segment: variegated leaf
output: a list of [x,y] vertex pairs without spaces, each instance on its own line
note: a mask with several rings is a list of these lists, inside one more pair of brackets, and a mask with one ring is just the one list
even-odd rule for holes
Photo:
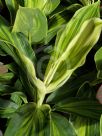
[[54,9],[55,11],[55,8],[59,5],[60,1],[61,0],[24,0],[25,7],[34,8],[38,8],[42,11],[47,15],[50,14]]
[[[95,44],[97,42],[100,35],[101,30],[102,22],[101,20],[97,18],[92,18],[96,16],[98,17],[99,15],[99,9],[96,7],[100,4],[96,3],[89,6],[87,6],[83,8],[76,12],[76,13],[69,23],[67,25],[65,29],[60,31],[57,37],[56,43],[55,45],[55,49],[52,55],[47,68],[45,75],[45,83],[48,87],[47,89],[49,92],[54,90],[58,88],[66,82],[73,72],[73,71],[79,67],[84,64],[86,56],[91,49]],[[85,14],[86,12],[87,9],[87,14]],[[93,19],[88,19],[91,18]],[[93,15],[92,13],[93,11]]]
[[10,13],[11,20],[11,24],[13,24],[16,16],[17,8],[18,10],[18,5],[17,0],[5,0],[7,7]]
[[7,128],[5,133],[4,136],[20,136],[24,135],[29,136],[76,136],[75,132],[73,127],[67,119],[61,115],[57,113],[51,112],[51,110],[49,106],[47,105],[43,105],[38,108],[35,103],[29,103],[24,105],[19,108],[13,117],[10,121]]

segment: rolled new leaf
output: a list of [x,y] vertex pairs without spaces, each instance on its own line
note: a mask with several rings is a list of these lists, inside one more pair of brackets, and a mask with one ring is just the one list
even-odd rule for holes
[[82,25],[85,21],[94,17],[100,17],[99,6],[99,2],[95,2],[97,3],[87,6],[85,6],[85,7],[78,10],[72,18],[67,24],[64,30],[63,28],[59,34],[58,34],[55,45],[53,54],[52,55],[49,63],[47,67],[45,75],[45,80],[49,72],[49,70],[51,66],[60,56],[66,49],[68,46],[70,42],[76,35],[79,31]]
[[[89,20],[88,20],[84,22],[79,32],[78,33],[67,46],[66,51],[63,52],[57,60],[53,63],[52,64],[48,74],[46,78],[45,79],[45,83],[47,87],[47,89],[50,93],[53,90],[55,90],[67,81],[67,80],[71,75],[75,69],[76,69],[82,65],[84,64],[85,60],[86,57],[89,52],[98,40],[99,38],[102,26],[102,20],[98,18],[94,18]],[[63,44],[59,45],[63,47]],[[57,52],[56,50],[55,53]]]
[[[62,63],[61,66],[60,64],[58,61],[60,57],[61,57],[64,52],[66,52],[66,51],[69,46],[71,41],[73,41],[73,39],[79,32],[82,27],[82,25],[85,21],[94,17],[98,17],[100,16],[99,13],[99,2],[97,2],[95,3],[90,5],[80,9],[81,10],[78,10],[70,21],[66,26],[64,29],[60,30],[57,36],[56,42],[55,44],[54,51],[51,57],[45,73],[45,75],[44,82],[46,86],[49,86],[50,83],[59,80],[60,76],[62,78],[67,69],[69,69],[67,64],[68,60],[67,61]],[[66,80],[69,78],[72,71],[70,68],[71,71],[67,71],[69,72],[69,77],[67,74],[67,79],[62,79],[63,80],[62,84],[59,83],[56,85],[60,84],[59,87],[66,82]],[[58,87],[57,88],[53,86],[54,87],[52,87],[46,90],[49,92],[50,92],[57,89]],[[55,66],[58,65],[55,63],[59,63],[60,67],[61,68]]]

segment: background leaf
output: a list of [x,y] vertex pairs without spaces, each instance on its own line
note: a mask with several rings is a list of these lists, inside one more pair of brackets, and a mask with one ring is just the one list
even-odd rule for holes
[[[77,135],[78,136],[83,136],[81,135],[86,136],[93,136],[91,135],[95,136],[99,136],[98,135],[100,136],[100,132],[99,127],[100,129],[99,121],[89,118],[86,117],[76,116],[72,114],[71,115],[70,119],[76,131]],[[92,86],[87,82],[83,84],[79,89],[76,95],[76,97],[78,97],[88,100],[86,99],[90,99],[92,101],[96,99],[95,96],[96,98],[95,94],[96,96],[96,88]]]
[[25,7],[34,8],[38,8],[42,11],[47,15],[49,14],[56,9],[57,5],[58,6],[60,2],[60,0],[45,0],[47,1],[43,0],[24,0],[24,3]]
[[83,99],[79,97],[80,98],[71,98],[58,103],[58,104],[55,105],[55,108],[57,111],[69,113],[73,113],[81,116],[88,117],[95,119],[100,119],[100,118],[102,111],[102,105],[100,104],[96,101],[95,100]]
[[13,102],[9,100],[5,100],[0,98],[0,117],[4,118],[8,118],[13,115],[14,111],[15,112],[18,107],[18,105]]
[[77,136],[100,136],[100,131],[99,130],[100,126],[98,121],[87,118],[83,118],[79,116],[78,116],[74,119],[73,119],[72,123],[73,121],[73,125],[76,131]]
[[33,43],[35,43],[39,42],[45,38],[47,34],[47,20],[45,16],[43,14],[39,9],[35,9],[20,7],[17,12],[16,18],[13,29],[13,32],[21,32],[26,35],[28,39],[30,44]]
[[14,74],[10,72],[9,73],[1,74],[0,75],[0,83],[4,84],[4,83],[8,84],[12,83],[14,76]]
[[5,0],[7,7],[10,13],[11,20],[11,24],[13,24],[15,19],[17,10],[18,8],[18,4],[16,0]]
[[[92,70],[94,71],[87,71],[85,66],[85,70],[84,68],[84,67],[80,68],[72,74],[71,78],[60,88],[56,91],[52,93],[48,96],[47,101],[48,103],[52,103],[54,104],[64,100],[65,99],[67,99],[71,97],[75,96],[78,90],[85,82],[89,82],[91,85],[94,81],[95,79],[96,81],[96,71]],[[81,72],[82,69],[84,69],[84,71]],[[85,92],[83,94],[87,91],[85,89]]]

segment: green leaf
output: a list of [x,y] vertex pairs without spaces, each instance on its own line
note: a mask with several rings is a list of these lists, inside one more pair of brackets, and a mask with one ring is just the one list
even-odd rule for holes
[[96,65],[98,72],[97,77],[100,79],[102,79],[102,46],[96,53],[94,58],[95,60]]
[[79,97],[80,98],[72,98],[64,100],[55,105],[55,108],[56,110],[61,112],[72,113],[82,116],[91,118],[95,119],[99,119],[102,112],[102,105],[98,102],[95,100],[83,99]]
[[[11,33],[8,28],[9,27],[6,27],[3,23],[1,28],[0,26],[0,35],[1,46],[2,50],[4,50],[7,54],[11,56],[19,67],[19,75],[21,79],[22,83],[25,88],[25,90],[30,96],[31,97],[34,99],[34,97],[36,102],[37,97],[36,99],[35,97],[37,96],[36,92],[38,88],[38,92],[40,96],[43,93],[45,93],[45,86],[43,82],[39,79],[36,76],[35,68],[34,66],[35,56],[34,52],[32,48],[29,44],[28,41],[24,35],[20,33],[13,33],[15,32]],[[38,98],[39,100],[39,95]]]
[[47,34],[47,20],[45,16],[43,14],[39,9],[33,9],[29,8],[19,7],[18,11],[17,12],[16,18],[13,29],[13,32],[21,32],[26,35],[29,40],[29,43],[35,43],[39,42],[45,38]]
[[60,10],[56,13],[55,13],[49,17],[49,21],[48,24],[49,28],[46,39],[45,40],[45,44],[48,44],[57,33],[58,32],[60,28],[64,27],[65,24],[68,23],[69,19],[70,21],[71,15],[73,13],[71,13],[74,9],[74,12],[80,8],[81,8],[81,5],[77,4],[73,4],[70,6],[66,7],[62,9],[62,7],[60,7]]
[[90,85],[92,84],[88,82],[84,82],[80,87],[76,95],[78,97],[82,98],[86,99],[84,98],[89,98],[94,100],[96,96],[96,91],[94,87]]
[[50,119],[49,113],[50,109],[48,105],[43,105],[42,107],[38,108],[37,109],[36,104],[32,103],[31,103],[23,105],[19,110],[18,108],[18,110],[10,121],[7,128],[5,133],[4,136],[20,136],[24,135],[29,136],[35,136],[39,135],[44,136],[49,136],[50,132],[49,134],[50,129],[49,125]]
[[10,99],[18,105],[21,106],[22,103],[28,103],[26,95],[22,92],[14,92],[11,94],[11,98]]
[[[77,136],[97,136],[101,135],[98,133],[100,133],[99,128],[99,121],[94,120],[92,119],[79,116],[73,116],[72,114],[71,119],[71,121],[76,131]],[[93,101],[95,98],[95,92],[96,90],[87,82],[83,84],[82,85],[79,89],[76,96],[81,98],[86,99],[87,102],[87,99],[89,99]]]
[[0,1],[0,9],[1,7],[0,11],[3,7],[3,4],[1,0]]
[[17,79],[15,83],[14,87],[19,90],[23,90],[22,84],[20,80],[21,79]]
[[0,21],[1,25],[4,24],[5,26],[9,26],[9,22],[2,16],[0,14]]
[[20,33],[11,33],[9,28],[2,19],[1,17],[0,20],[1,25],[0,30],[0,42],[1,40],[0,44],[1,42],[0,48],[6,52],[9,53],[7,54],[13,57],[13,59],[16,59],[17,61],[17,57],[14,56],[17,56],[15,52],[17,52],[14,50],[16,50],[21,53],[25,55],[34,63],[35,57],[34,51],[33,51],[28,42],[28,41],[24,35]]
[[[45,44],[48,44],[54,37],[55,35],[56,37],[58,30],[59,32],[59,29],[64,27],[64,23],[66,23],[66,21],[63,17],[59,15],[60,16],[56,16],[58,17],[53,20],[56,26],[54,26],[51,28],[49,28],[47,35],[44,41]],[[53,25],[53,22],[52,23]]]
[[65,117],[57,113],[52,112],[51,115],[51,136],[76,136],[75,130],[74,129],[71,123],[69,122],[68,121]]
[[7,56],[7,55],[0,47],[0,56]]
[[[76,116],[72,114],[70,118],[70,120],[72,123],[75,129],[77,136],[98,136],[100,135],[99,128],[99,121],[89,118],[78,116]],[[88,83],[90,82],[84,82],[86,83],[82,84],[77,93],[76,97],[80,97],[81,98],[86,99],[86,102],[88,98],[89,99],[93,101],[95,98],[95,92],[96,90]]]
[[38,8],[42,11],[47,15],[49,14],[56,9],[56,7],[60,4],[60,0],[45,0],[47,1],[43,0],[24,0],[24,3],[25,7],[34,8]]
[[102,116],[101,114],[100,123],[100,136],[102,136]]
[[[28,41],[24,35],[20,33],[11,33],[8,27],[6,27],[4,23],[1,22],[0,33],[0,39],[1,43],[0,47],[9,55],[11,56],[19,67],[20,69],[19,68],[19,73],[21,73],[20,76],[22,75],[22,80],[27,84],[28,88],[26,88],[26,91],[31,93],[29,93],[29,95],[33,96],[34,99],[34,94],[36,90],[35,91],[35,86],[38,86],[38,88],[40,87],[39,84],[40,80],[36,78],[35,67],[34,68],[35,55],[33,50],[29,44]],[[42,89],[42,86],[41,87]]]
[[8,69],[10,71],[17,75],[18,73],[18,69],[17,64],[13,62],[14,63],[6,64],[6,66]]
[[72,122],[76,132],[77,136],[100,136],[100,132],[99,127],[100,129],[99,122],[98,121],[86,118],[83,118],[78,116],[78,117],[75,118]]
[[18,90],[8,85],[2,84],[0,82],[0,95],[4,95],[9,94],[16,91]]
[[[61,87],[57,90],[52,93],[48,96],[47,101],[48,103],[52,103],[54,104],[60,101],[64,101],[63,100],[68,98],[71,97],[75,96],[75,95],[82,84],[86,82],[90,82],[91,85],[94,81],[95,79],[96,81],[96,71],[92,70],[94,71],[90,71],[92,72],[86,70],[86,66],[85,68],[82,67],[83,70],[82,73],[80,71],[82,70],[78,69],[79,74],[75,71],[72,75],[70,79]],[[85,91],[84,94],[86,91],[85,89]]]
[[[32,103],[28,103],[20,107],[14,115],[12,119],[10,121],[7,128],[5,133],[4,136],[21,136],[26,134],[26,136],[39,136],[37,135],[46,136],[76,136],[73,126],[69,123],[67,119],[59,114],[50,111],[50,107],[47,105],[42,105],[40,108],[36,107],[36,104]],[[51,114],[49,113],[51,112]]]
[[92,1],[90,0],[80,0],[80,1],[84,6],[89,5],[90,5]]
[[[32,49],[29,45],[27,40],[24,35],[20,34],[20,33],[18,34],[14,33],[10,33],[4,26],[3,29],[1,27],[2,35],[1,34],[0,36],[2,36],[1,39],[5,39],[0,41],[4,41],[1,44],[1,48],[11,56],[12,56],[15,61],[21,69],[25,72],[26,72],[26,70],[30,72],[32,76],[32,72],[33,73],[35,77],[35,70],[33,64],[34,66],[35,56],[34,51]],[[3,37],[4,33],[8,34],[5,36],[7,37]],[[33,65],[30,67],[28,66]],[[32,67],[32,71],[31,69]],[[8,40],[5,40],[6,39]],[[24,68],[25,67],[27,68]]]
[[8,84],[11,83],[14,77],[14,74],[10,72],[9,73],[1,74],[0,75],[0,83],[4,84],[4,83]]
[[7,7],[10,13],[11,20],[11,24],[13,24],[16,16],[16,12],[18,8],[18,4],[16,0],[5,0]]
[[24,7],[24,0],[17,0],[19,4],[19,5]]
[[11,101],[2,99],[0,97],[0,117],[5,118],[9,118],[11,115],[12,117],[12,115],[16,110],[18,107],[18,105]]
[[21,91],[19,88],[19,85],[17,89],[15,85],[15,87],[11,87],[10,85],[6,85],[0,84],[0,95],[3,96],[9,96],[10,95],[11,96],[10,99],[11,100],[18,105],[21,105],[23,103],[28,103],[27,98],[22,89]]
[[73,18],[71,20],[67,25],[64,30],[61,30],[58,35],[57,38],[54,51],[49,62],[45,75],[44,83],[46,84],[48,92],[54,91],[55,90],[64,84],[69,78],[73,72],[75,70],[79,67],[83,65],[85,61],[87,55],[92,48],[98,40],[100,35],[102,23],[102,20],[101,20],[97,18],[92,18],[98,16],[99,16],[99,9],[96,7],[99,6],[99,3],[96,3],[89,6],[87,6],[77,11]]

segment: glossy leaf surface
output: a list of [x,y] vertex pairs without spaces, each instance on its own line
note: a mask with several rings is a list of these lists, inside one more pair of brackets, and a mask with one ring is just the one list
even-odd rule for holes
[[17,12],[15,23],[14,22],[13,32],[21,32],[26,35],[29,41],[29,43],[35,43],[39,42],[45,38],[47,34],[47,20],[46,18],[40,10],[35,8],[35,9],[28,8],[22,7],[20,7]]
[[[64,30],[60,30],[59,34],[58,34],[56,42],[54,51],[49,62],[45,75],[45,83],[49,92],[60,87],[61,86],[67,81],[73,72],[73,71],[79,67],[84,64],[86,56],[95,44],[99,38],[99,37],[101,30],[102,21],[100,20],[99,22],[101,23],[96,22],[99,21],[97,19],[92,19],[88,20],[89,18],[98,17],[99,15],[99,9],[96,7],[100,4],[98,3],[96,3],[89,6],[83,8],[77,11],[74,16],[71,20],[67,25]],[[99,24],[99,26],[98,26],[94,24]],[[85,15],[83,18],[84,13]],[[96,35],[97,32],[97,37]],[[87,14],[85,14],[86,12]],[[76,28],[77,26],[77,30]]]

